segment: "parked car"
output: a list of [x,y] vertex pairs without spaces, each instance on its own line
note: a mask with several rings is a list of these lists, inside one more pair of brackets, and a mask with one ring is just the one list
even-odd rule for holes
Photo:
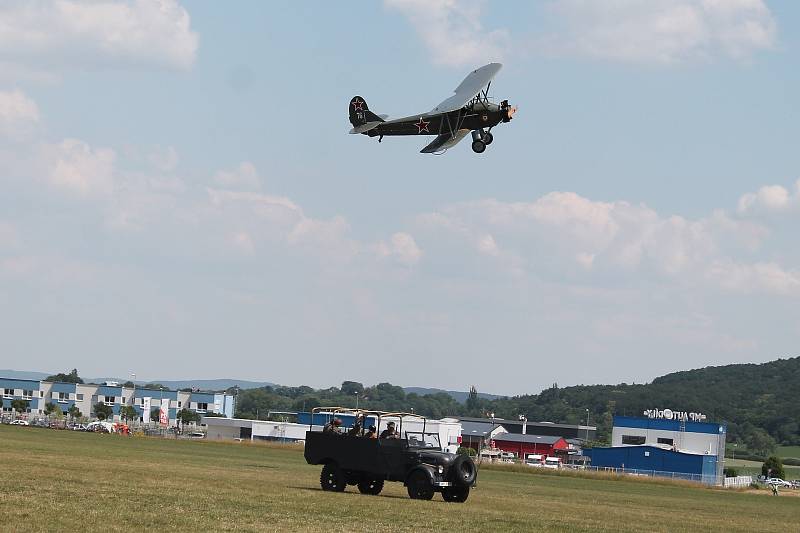
[[784,487],[793,488],[794,485],[790,482],[789,481],[785,481],[779,478],[769,478],[766,480],[766,484],[771,485],[776,485],[780,487]]
[[69,429],[72,429],[74,431],[86,431],[86,426],[82,424],[75,424]]
[[13,421],[9,424],[14,425],[28,426],[30,425],[28,421],[26,420],[18,419]]

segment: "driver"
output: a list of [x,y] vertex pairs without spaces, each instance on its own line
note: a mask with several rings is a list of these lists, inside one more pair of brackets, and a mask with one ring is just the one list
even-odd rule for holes
[[400,438],[398,434],[395,429],[395,424],[392,420],[387,424],[387,428],[381,432],[380,437],[382,439],[396,439]]

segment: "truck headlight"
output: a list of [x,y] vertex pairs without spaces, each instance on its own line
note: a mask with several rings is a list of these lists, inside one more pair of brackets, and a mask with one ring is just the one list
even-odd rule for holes
[[440,464],[440,466],[438,466],[438,472],[440,475],[443,474],[443,468]]

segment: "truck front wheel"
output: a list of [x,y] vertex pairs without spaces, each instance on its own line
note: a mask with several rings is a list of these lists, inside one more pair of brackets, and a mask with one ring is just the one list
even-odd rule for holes
[[326,463],[323,467],[320,479],[321,489],[327,491],[341,492],[345,490],[347,483],[346,477],[343,471],[334,463]]
[[447,487],[442,490],[442,495],[443,499],[447,502],[451,502],[462,503],[466,501],[469,495],[470,490],[469,487]]
[[410,499],[432,500],[435,491],[428,476],[425,472],[419,470],[412,472],[407,481],[407,489]]

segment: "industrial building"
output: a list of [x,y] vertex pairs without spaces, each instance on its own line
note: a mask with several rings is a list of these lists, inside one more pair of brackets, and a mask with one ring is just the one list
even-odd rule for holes
[[721,424],[688,420],[682,417],[668,419],[615,416],[613,420],[612,446],[607,448],[596,448],[584,451],[584,455],[590,457],[592,466],[598,468],[610,468],[661,476],[695,480],[715,485],[722,479],[723,459],[725,450],[726,426]]
[[561,424],[549,422],[531,422],[524,418],[519,419],[460,417],[457,419],[464,424],[468,423],[477,430],[482,427],[484,432],[498,426],[502,426],[506,432],[514,434],[526,434],[562,437],[566,439],[577,439],[588,441],[596,439],[596,426],[573,424]]
[[2,413],[7,414],[12,412],[11,404],[12,400],[25,400],[28,404],[26,413],[17,413],[24,417],[32,415],[44,415],[46,403],[55,404],[65,415],[72,406],[76,406],[84,416],[92,417],[94,404],[102,403],[112,408],[114,422],[119,420],[120,408],[126,405],[132,405],[139,415],[140,421],[149,421],[151,409],[164,407],[169,425],[177,425],[177,414],[181,409],[186,408],[201,415],[212,413],[231,418],[234,412],[234,395],[214,392],[188,391],[180,391],[165,389],[149,389],[138,387],[124,387],[111,382],[102,385],[94,384],[81,384],[5,378],[0,377],[0,391],[2,391]]
[[[276,421],[272,420],[228,419],[213,417],[203,417],[200,423],[206,427],[207,437],[211,439],[229,440],[236,439],[256,441],[264,440],[269,441],[296,442],[304,441],[306,433],[310,428],[318,431],[334,417],[332,413],[316,413],[312,414],[307,412],[283,413],[285,419]],[[425,433],[438,435],[441,447],[454,453],[460,445],[462,425],[455,419],[445,418],[440,420],[428,419],[423,423]],[[401,433],[420,433],[424,430],[422,419],[405,418],[402,423]],[[378,433],[386,428],[387,422],[397,418],[383,418],[379,426],[376,417],[369,417],[365,426],[376,425]],[[355,416],[337,412],[336,417],[342,420],[342,427],[347,428],[352,427]]]

